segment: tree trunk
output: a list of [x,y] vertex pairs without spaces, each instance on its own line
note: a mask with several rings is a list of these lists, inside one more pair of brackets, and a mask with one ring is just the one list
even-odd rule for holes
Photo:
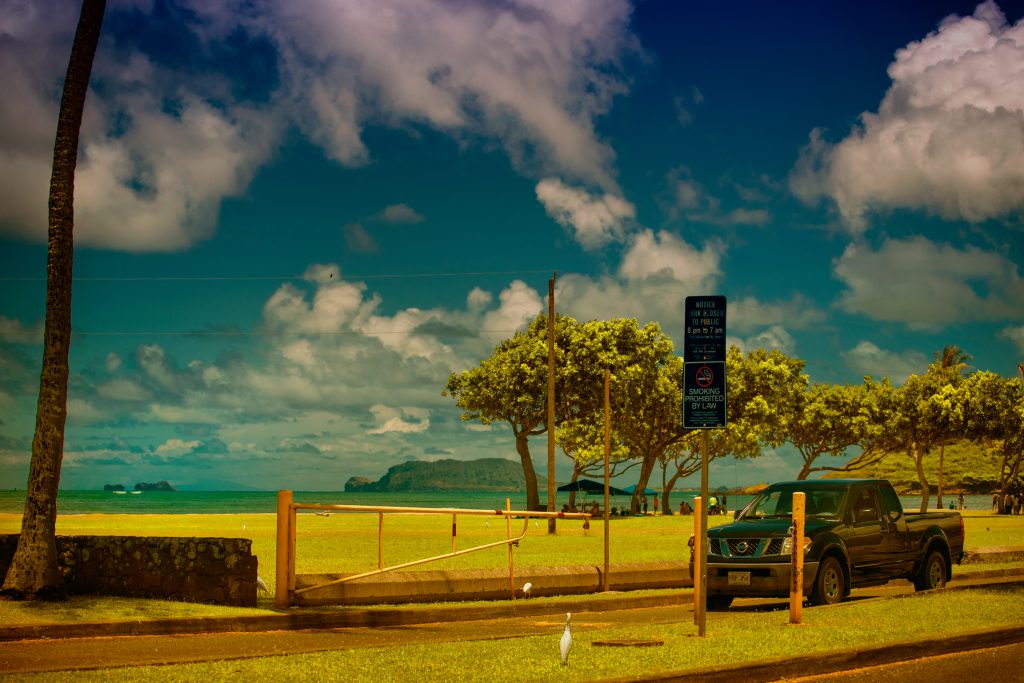
[[943,471],[944,467],[944,444],[940,446],[937,492],[937,507],[941,510],[943,507],[943,483],[944,475]]
[[916,441],[911,442],[911,456],[915,463],[919,483],[922,490],[922,499],[920,508],[920,512],[926,512],[928,508],[928,503],[930,495],[930,486],[925,476],[923,465],[923,459],[924,455],[921,451]]
[[653,457],[645,457],[641,464],[641,469],[638,483],[631,500],[631,514],[636,514],[640,512],[642,499],[655,463],[657,459]]
[[520,457],[524,473],[527,497],[527,510],[536,511],[545,509],[539,503],[538,483],[528,444],[528,432],[525,430],[515,434],[516,440],[516,450]]
[[84,0],[75,36],[63,89],[55,140],[49,200],[47,288],[43,359],[25,509],[18,543],[3,585],[3,594],[19,598],[63,598],[62,578],[58,568],[55,541],[58,489],[62,460],[67,409],[68,363],[70,346],[73,255],[73,226],[74,178],[77,162],[79,133],[93,61],[105,11],[105,0]]

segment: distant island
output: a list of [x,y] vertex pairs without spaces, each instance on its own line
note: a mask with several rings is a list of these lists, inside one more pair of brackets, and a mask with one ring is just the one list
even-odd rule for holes
[[[150,483],[142,482],[136,483],[133,490],[138,491],[176,491],[175,487],[165,480],[154,483]],[[126,491],[125,485],[120,484],[106,484],[103,488],[104,491]]]
[[[364,477],[351,477],[345,484],[345,492],[408,492],[433,491],[525,491],[525,479],[520,462],[496,458],[485,458],[469,461],[462,461],[450,459],[429,462],[423,461],[411,461],[391,467],[381,479],[374,481]],[[538,476],[538,484],[546,484],[546,479]]]

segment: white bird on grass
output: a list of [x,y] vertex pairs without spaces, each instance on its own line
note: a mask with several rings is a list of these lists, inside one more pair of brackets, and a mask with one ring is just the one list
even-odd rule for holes
[[269,589],[265,581],[261,577],[257,577],[257,583],[258,589],[263,591],[269,593]]
[[529,597],[530,592],[532,588],[532,583],[528,582],[523,585],[522,590],[524,597]]
[[560,640],[559,650],[562,664],[567,666],[569,653],[572,647],[573,643],[572,635],[570,629],[570,623],[571,613],[566,613],[566,625]]

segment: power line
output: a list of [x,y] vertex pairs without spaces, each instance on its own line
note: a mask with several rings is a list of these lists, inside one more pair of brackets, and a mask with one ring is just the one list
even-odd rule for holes
[[[310,279],[303,275],[271,276],[138,276],[112,277],[74,277],[73,282],[202,282],[225,281],[289,281]],[[499,276],[550,273],[556,269],[532,269],[530,270],[442,272],[428,273],[355,274],[339,275],[338,280],[397,279],[421,279],[425,278]],[[46,277],[0,277],[0,282],[46,282]]]

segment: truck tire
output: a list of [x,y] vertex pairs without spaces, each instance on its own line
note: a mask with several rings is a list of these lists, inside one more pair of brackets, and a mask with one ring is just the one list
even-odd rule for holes
[[726,595],[707,595],[707,609],[710,611],[727,611],[735,596]]
[[942,552],[938,550],[930,550],[920,571],[914,579],[914,583],[916,591],[929,590],[944,587],[946,582],[946,561]]
[[845,591],[845,576],[841,564],[835,557],[830,555],[821,561],[810,598],[811,603],[815,605],[822,605],[835,604],[842,601]]

